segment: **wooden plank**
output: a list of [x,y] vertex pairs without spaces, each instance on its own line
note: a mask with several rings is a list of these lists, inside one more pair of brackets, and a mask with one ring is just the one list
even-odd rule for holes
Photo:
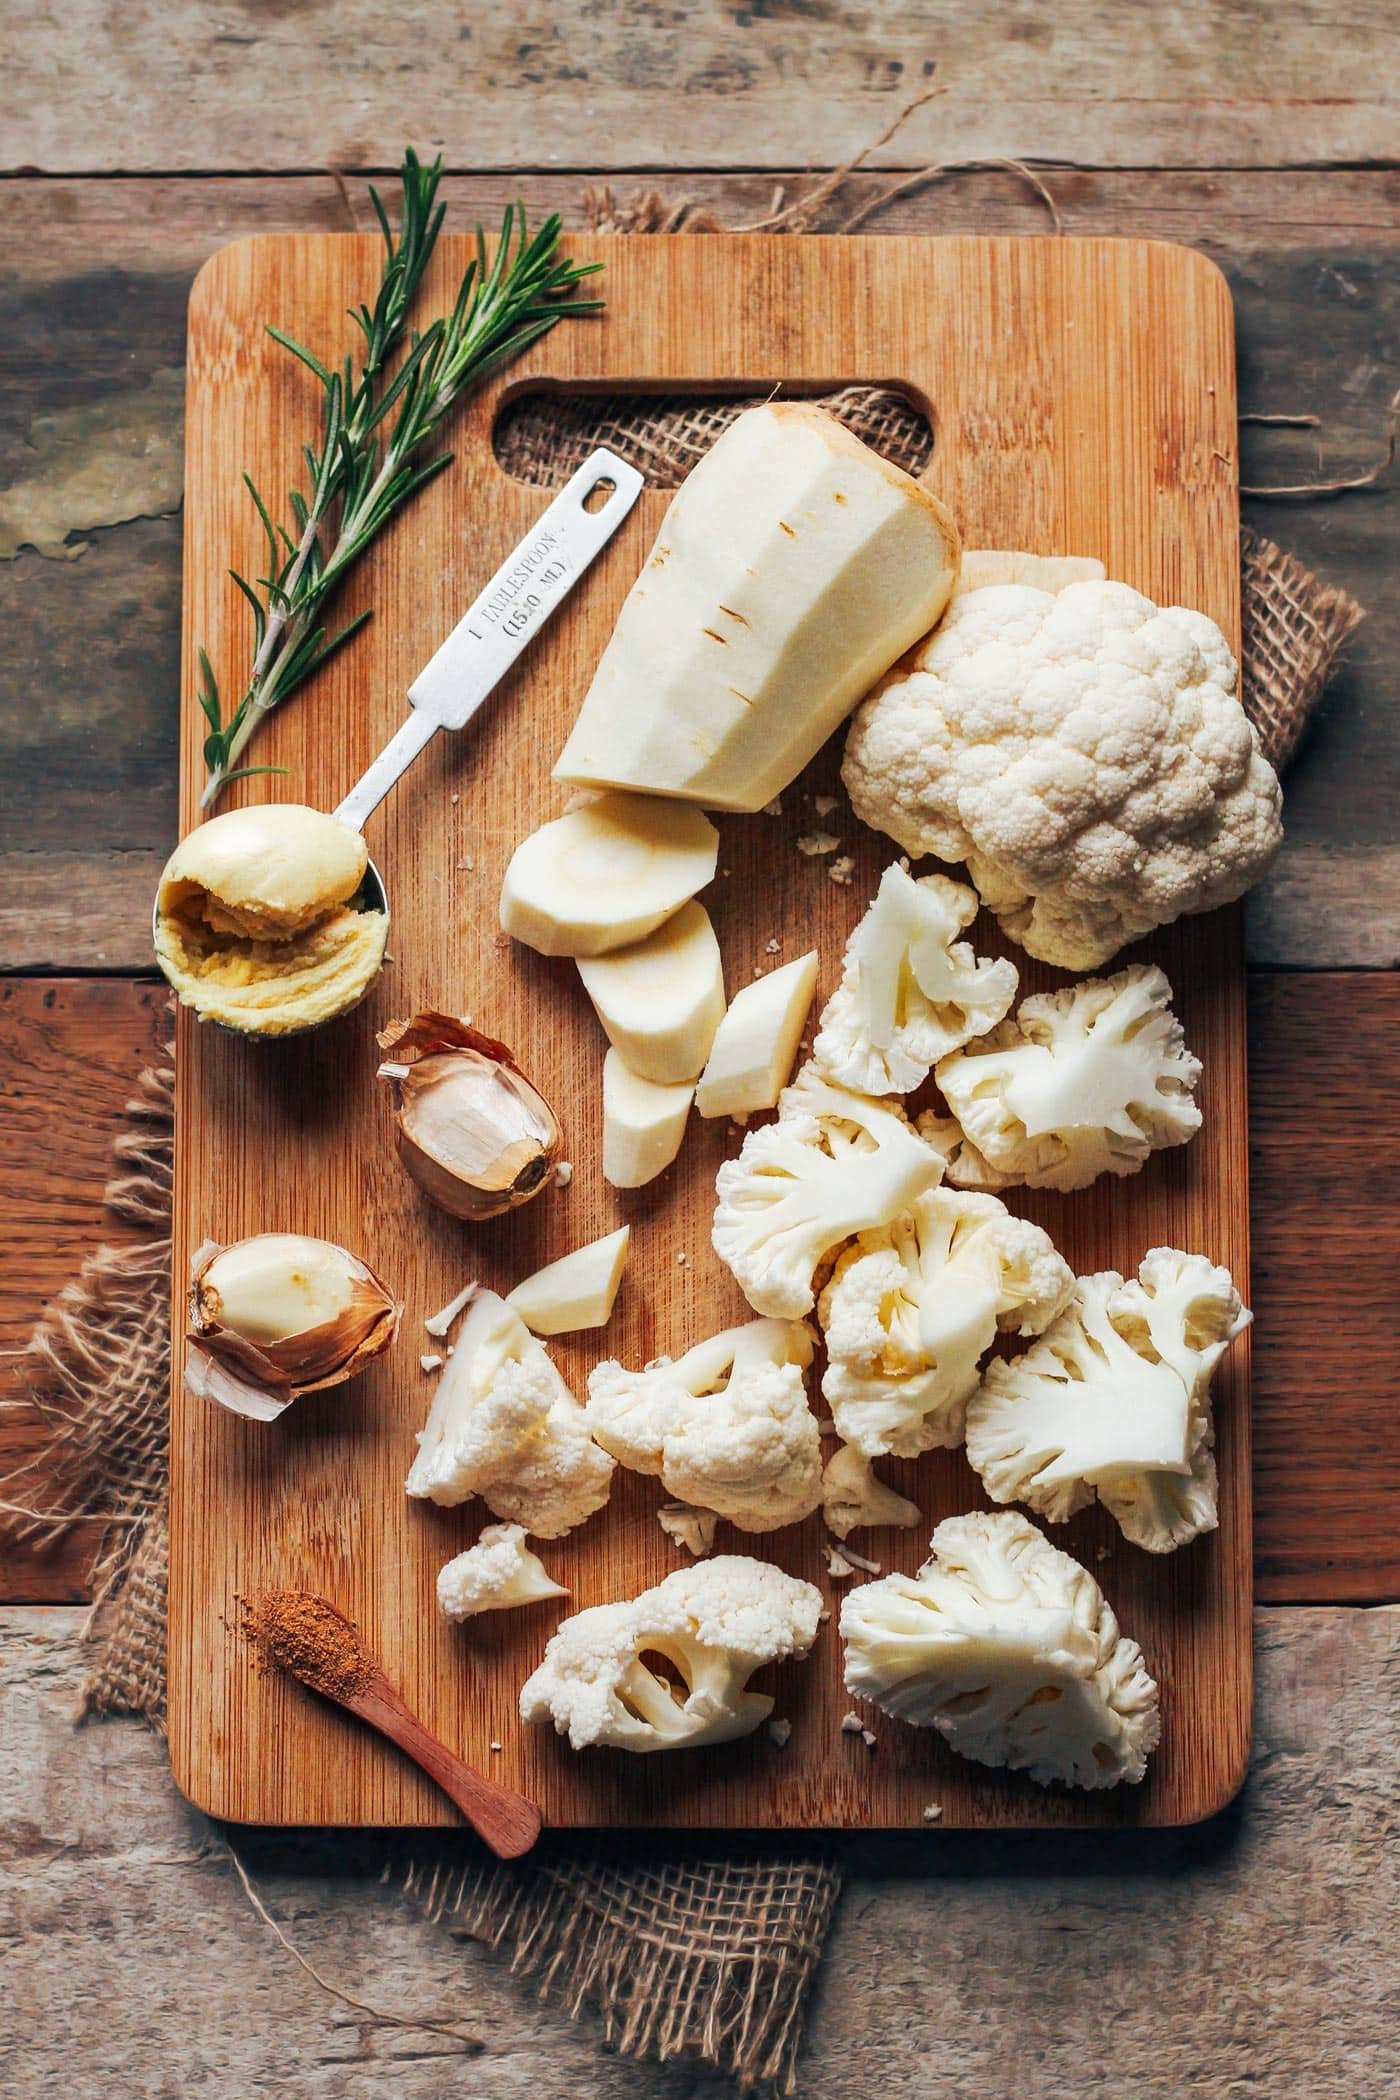
[[[1388,1198],[1400,1169],[1400,1141],[1386,1120],[1384,1086],[1400,1033],[1400,975],[1253,974],[1250,986],[1250,1142],[1253,1246],[1256,1590],[1265,1601],[1359,1603],[1400,1598],[1400,1461],[1390,1429],[1400,1398],[1400,1346],[1393,1346],[1400,1273]],[[20,1349],[39,1308],[63,1286],[88,1251],[124,1233],[97,1205],[111,1133],[159,1032],[161,1004],[154,987],[129,980],[16,980],[3,987],[3,1098],[12,1105],[0,1202],[0,1351]],[[0,1602],[59,1601],[84,1597],[91,1542],[80,1539],[45,1557],[0,1541]],[[67,1111],[60,1157],[44,1104],[33,1096],[21,1113],[21,1076],[43,1065],[67,1076]],[[0,1475],[33,1453],[38,1426],[22,1414],[0,1413]],[[62,1230],[54,1230],[54,1177],[66,1188]],[[1331,1318],[1338,1277],[1348,1291],[1346,1320]],[[1318,1162],[1326,1162],[1325,1206],[1320,1199]]]
[[[819,1840],[844,1871],[845,1891],[811,2007],[798,2080],[804,2100],[939,2100],[954,2092],[1058,2100],[1093,2092],[1207,2100],[1249,2092],[1307,2100],[1389,2092],[1394,2083],[1395,1743],[1400,1724],[1400,1611],[1262,1610],[1254,1614],[1259,1710],[1252,1780],[1232,1811],[1201,1829],[1129,1836],[907,1833]],[[0,1930],[7,1952],[0,2030],[14,2092],[85,2100],[164,2091],[225,2100],[294,2088],[300,2100],[435,2100],[461,2089],[477,2100],[688,2100],[725,2089],[686,2063],[633,2063],[604,2045],[592,2009],[575,2024],[490,1952],[430,1925],[380,1877],[389,1846],[336,1833],[238,1831],[234,1840],[268,1908],[303,1955],[343,1990],[407,2018],[455,2022],[483,2043],[464,2063],[452,2041],[429,2028],[392,2029],[328,1998],[272,1939],[233,1876],[224,1835],[177,1796],[159,1739],[137,1726],[73,1729],[79,1613],[47,1610],[0,1614]],[[202,1950],[196,1986],[187,1950]]]
[[[6,484],[38,480],[48,511],[62,522],[73,478],[109,491],[110,528],[78,533],[88,547],[78,560],[0,559],[0,725],[9,757],[0,780],[0,967],[137,969],[149,960],[144,916],[154,877],[173,840],[178,675],[179,523],[156,517],[114,522],[162,496],[146,453],[170,433],[168,375],[184,364],[184,306],[195,269],[221,243],[247,231],[326,230],[344,224],[344,206],[329,179],[9,183],[5,191],[15,262],[0,292],[9,384],[0,403],[0,546],[5,541]],[[1244,408],[1312,412],[1324,418],[1328,471],[1354,472],[1378,454],[1400,305],[1396,176],[1351,172],[1054,174],[1070,230],[1194,240],[1223,264],[1237,303]],[[1400,608],[1390,587],[1400,482],[1333,504],[1246,507],[1253,520],[1372,608],[1289,781],[1288,842],[1274,874],[1249,905],[1250,958],[1290,966],[1388,966],[1400,952],[1400,749],[1390,731],[1389,671],[1400,652]],[[878,232],[1037,232],[1044,210],[1003,173],[966,176],[898,201],[873,224]],[[449,186],[453,217],[495,213],[521,187],[534,210],[577,207],[583,177],[456,179]],[[1243,429],[1245,479],[1294,480],[1316,472],[1311,433]],[[738,177],[688,184],[727,221],[761,216],[771,198],[770,180]],[[872,194],[857,181],[850,202]]]
[[[428,1724],[484,1761],[493,1734],[508,1745],[498,1767],[558,1824],[917,1824],[936,1770],[951,1823],[1177,1822],[1212,1812],[1238,1784],[1248,1743],[1249,1544],[1247,1351],[1237,1345],[1217,1387],[1222,1527],[1167,1565],[1123,1547],[1112,1524],[1086,1517],[1066,1538],[1091,1564],[1102,1549],[1111,1596],[1168,1684],[1164,1743],[1143,1789],[1077,1801],[968,1777],[911,1731],[895,1732],[873,1775],[831,1758],[809,1730],[775,1791],[766,1736],[675,1774],[577,1759],[546,1730],[519,1731],[509,1717],[543,1630],[508,1624],[475,1642],[469,1696],[458,1637],[433,1619],[432,1577],[463,1522],[408,1505],[401,1481],[428,1400],[410,1336],[470,1269],[496,1288],[628,1216],[636,1225],[627,1291],[607,1346],[635,1365],[733,1324],[743,1300],[708,1248],[716,1163],[733,1146],[728,1129],[697,1128],[667,1184],[626,1203],[600,1184],[597,1097],[601,1044],[572,975],[499,940],[493,900],[516,841],[563,804],[544,763],[521,767],[521,723],[535,752],[554,751],[667,502],[649,490],[605,558],[479,723],[467,752],[436,748],[370,827],[394,897],[396,967],[349,1025],[265,1056],[181,1016],[175,1274],[197,1241],[292,1225],[326,1234],[363,1250],[407,1301],[408,1338],[346,1391],[304,1404],[287,1434],[271,1436],[175,1392],[172,1435],[171,1746],[181,1785],[234,1819],[391,1823],[441,1820],[442,1804],[346,1724],[251,1670],[232,1627],[240,1594],[285,1581],[331,1588]],[[880,367],[934,405],[940,436],[933,479],[975,542],[1083,550],[1156,595],[1202,607],[1238,636],[1237,506],[1223,454],[1234,432],[1233,344],[1228,296],[1218,271],[1184,249],[1129,243],[709,240],[577,242],[606,259],[614,303],[601,321],[558,330],[464,413],[455,468],[421,499],[414,536],[386,546],[365,586],[393,611],[327,673],[332,735],[304,709],[276,716],[257,757],[290,768],[285,788],[327,808],[401,719],[400,693],[461,608],[461,537],[470,519],[472,576],[496,567],[545,504],[503,476],[488,448],[496,391],[531,377],[825,383],[832,373]],[[240,544],[233,458],[264,481],[291,449],[304,391],[259,324],[269,306],[311,334],[361,294],[373,246],[311,236],[228,249],[202,272],[191,309],[186,636],[203,635],[224,678],[243,647],[243,617],[209,550]],[[561,1109],[576,1169],[568,1197],[474,1235],[443,1228],[396,1167],[373,1108],[374,1025],[467,985],[474,1014],[515,1047]],[[1122,1265],[1155,1244],[1192,1244],[1247,1277],[1243,976],[1238,915],[1168,930],[1155,941],[1189,1036],[1210,1071],[1207,1126],[1195,1145],[1135,1181],[1036,1206],[1079,1269]],[[763,966],[770,938],[789,954],[819,945],[829,991],[843,943],[891,850],[851,828],[856,879],[843,891],[792,848],[807,795],[832,781],[833,752],[791,793],[785,818],[726,821],[711,905],[733,985]],[[578,1605],[636,1592],[675,1563],[655,1521],[656,1485],[619,1472],[608,1513],[550,1550]],[[835,1733],[847,1700],[831,1635],[783,1693]],[[972,1491],[963,1460],[939,1453],[907,1476],[931,1516],[967,1508]],[[816,1523],[774,1537],[772,1556],[812,1577],[823,1567]],[[187,709],[181,811],[193,822],[203,769]],[[577,1388],[599,1352],[573,1344],[557,1355]],[[447,278],[467,253],[459,238],[440,259]],[[898,1561],[916,1566],[923,1547],[904,1537]],[[454,882],[467,839],[476,867]]]
[[219,0],[183,0],[178,9],[124,16],[119,36],[100,0],[73,0],[60,17],[31,10],[10,37],[6,167],[58,173],[281,170],[394,165],[407,130],[458,167],[571,166],[705,168],[837,164],[866,147],[934,73],[947,90],[880,155],[887,164],[1008,155],[1103,165],[1268,165],[1388,159],[1394,154],[1393,19],[1383,0],[1241,0],[1229,7],[1179,9],[1155,46],[1114,0],[1063,0],[1052,15],[1025,9],[1011,22],[965,1],[933,10],[922,0],[854,11],[824,3],[658,9],[643,0],[524,9],[508,0],[481,0],[468,12],[434,3],[389,20],[367,0],[315,0],[232,11]]
[[[141,1234],[103,1209],[102,1192],[111,1173],[111,1145],[124,1105],[168,1024],[168,998],[162,985],[71,979],[50,982],[0,979],[0,1324],[0,1395],[11,1400],[18,1386],[18,1358],[39,1312],[100,1244],[129,1244]],[[0,1599],[43,1601],[83,1597],[96,1536],[86,1528],[45,1549],[24,1547],[0,1536]],[[38,1412],[16,1403],[0,1410],[0,1479],[32,1464],[47,1439]],[[46,1473],[40,1463],[6,1489],[7,1499],[32,1507],[44,1498]]]

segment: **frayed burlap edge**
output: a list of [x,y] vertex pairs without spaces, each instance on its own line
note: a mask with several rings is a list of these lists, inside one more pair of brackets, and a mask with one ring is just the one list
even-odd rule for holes
[[623,2054],[667,2060],[697,2059],[734,2077],[741,2088],[793,2092],[805,2003],[840,1892],[839,1874],[823,1862],[779,1859],[689,1861],[656,1865],[620,1864],[597,1857],[508,1867],[415,1858],[402,1873],[402,1886],[428,1916],[509,1955],[512,1970],[535,1981],[541,1998],[562,2004],[574,2019],[590,2006],[598,2010],[607,2040]]

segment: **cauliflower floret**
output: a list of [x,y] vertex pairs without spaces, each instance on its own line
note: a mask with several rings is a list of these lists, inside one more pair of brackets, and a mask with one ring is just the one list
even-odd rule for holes
[[876,1478],[869,1458],[848,1445],[841,1444],[828,1462],[822,1475],[822,1501],[824,1524],[833,1535],[844,1541],[853,1530],[884,1527],[907,1528],[921,1522],[919,1507]]
[[982,899],[1030,954],[1072,970],[1093,970],[1152,927],[1235,900],[1263,875],[1281,840],[1281,789],[1238,699],[1238,669],[1220,628],[1197,611],[1159,607],[1121,583],[1085,581],[1053,593],[1015,584],[973,590],[955,599],[942,623],[878,685],[853,718],[842,771],[856,814],[911,853],[965,863]]
[[439,1608],[447,1618],[459,1621],[483,1612],[509,1608],[568,1594],[567,1590],[553,1580],[527,1545],[525,1528],[517,1523],[488,1525],[474,1546],[455,1557],[441,1569],[436,1582]]
[[897,1573],[857,1589],[843,1601],[840,1624],[846,1651],[846,1689],[916,1726],[933,1726],[957,1752],[982,1763],[1026,1771],[1037,1784],[1062,1783],[1093,1789],[1140,1781],[1161,1733],[1157,1691],[1138,1644],[1120,1635],[1115,1616],[1091,1575],[1019,1515],[976,1513],[943,1521],[932,1534],[932,1556],[914,1579]]
[[1138,1171],[1153,1151],[1189,1142],[1203,1121],[1193,1095],[1202,1066],[1186,1048],[1182,1027],[1170,1007],[1171,987],[1161,969],[1134,964],[1112,976],[1026,999],[1014,1021],[1005,1021],[985,1040],[954,1053],[939,1064],[936,1077],[964,1139],[949,1149],[946,1127],[935,1121],[924,1135],[947,1151],[949,1180],[964,1186],[999,1188],[1015,1183],[1065,1191],[1081,1190],[1104,1172],[1122,1176]]
[[943,1175],[943,1157],[919,1137],[898,1104],[877,1101],[828,1081],[809,1062],[780,1097],[778,1120],[750,1132],[737,1159],[724,1161],[716,1177],[717,1201],[712,1237],[716,1252],[734,1274],[756,1312],[782,1318],[799,1318],[814,1306],[816,1272],[824,1259],[857,1233],[886,1223]]
[[839,1260],[819,1306],[829,1356],[822,1386],[840,1436],[869,1457],[889,1452],[910,1458],[932,1447],[954,1448],[962,1440],[964,1412],[997,1331],[1037,1334],[1056,1317],[1074,1293],[1075,1277],[1042,1228],[1012,1215],[996,1197],[935,1188],[926,1192],[888,1227],[863,1234]]
[[709,1554],[713,1548],[718,1520],[714,1512],[697,1509],[681,1503],[671,1503],[662,1506],[656,1513],[659,1524],[666,1535],[696,1558]]
[[817,1506],[821,1496],[820,1432],[808,1405],[803,1374],[813,1355],[813,1336],[803,1322],[766,1319],[727,1331],[690,1349],[679,1360],[661,1359],[634,1373],[613,1360],[598,1366],[590,1376],[586,1417],[589,1429],[606,1450],[635,1471],[660,1475],[668,1492],[682,1502],[728,1518],[742,1529],[759,1533],[802,1520]]
[[848,941],[841,984],[823,1011],[812,1062],[840,1083],[871,1095],[911,1092],[924,1082],[935,1062],[975,1036],[985,1035],[1007,1012],[1015,996],[1019,976],[1013,963],[980,958],[956,935],[976,917],[978,903],[974,891],[939,874],[916,880],[898,863],[885,870],[876,898]]
[[[633,1601],[591,1607],[565,1620],[550,1640],[543,1660],[521,1690],[520,1713],[526,1722],[551,1722],[576,1750],[601,1744],[641,1753],[726,1742],[755,1731],[771,1715],[774,1699],[745,1689],[752,1671],[766,1664],[806,1656],[816,1636],[823,1599],[815,1587],[765,1563],[741,1556],[719,1556],[677,1571]],[[642,1658],[651,1652],[665,1658],[681,1681],[676,1685],[655,1673]]]
[[1199,1256],[1159,1247],[1145,1257],[1134,1282],[1112,1272],[1080,1278],[1075,1300],[1026,1354],[1009,1363],[993,1362],[967,1412],[967,1455],[993,1501],[1021,1502],[1052,1521],[1065,1521],[1097,1496],[1133,1543],[1162,1554],[1215,1527],[1217,1520],[1210,1379],[1228,1344],[1251,1321],[1228,1272]]
[[544,1538],[556,1537],[582,1523],[608,1500],[614,1461],[590,1437],[582,1410],[542,1346],[513,1309],[491,1291],[475,1291],[452,1353],[437,1383],[434,1399],[406,1485],[408,1495],[452,1507],[480,1494],[493,1514]]

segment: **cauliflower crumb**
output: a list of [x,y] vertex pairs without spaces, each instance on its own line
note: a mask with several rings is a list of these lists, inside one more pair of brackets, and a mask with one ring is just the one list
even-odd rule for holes
[[677,1253],[676,1260],[679,1265],[689,1265],[690,1257],[688,1252],[682,1250]]
[[764,805],[762,813],[775,817],[780,816],[783,812],[783,806],[780,796],[774,796],[768,803]]
[[819,1623],[825,1623],[829,1622],[831,1615],[829,1607],[823,1606],[818,1615]]
[[792,1734],[792,1722],[785,1717],[770,1722],[768,1728],[769,1737],[778,1748],[785,1748]]
[[830,815],[838,806],[838,797],[831,795],[819,795],[814,798],[814,807],[817,815],[824,818]]
[[873,1730],[862,1728],[861,1733],[862,1740],[868,1750],[873,1751],[877,1744],[877,1737]]
[[489,1745],[490,1751],[494,1753],[500,1753],[503,1747],[500,1741],[493,1739]]
[[440,1368],[444,1360],[443,1355],[436,1353],[425,1353],[420,1356],[420,1364],[424,1373],[429,1373]]
[[553,1176],[556,1187],[567,1188],[572,1182],[574,1169],[570,1161],[561,1161],[556,1165]]
[[847,1543],[843,1543],[841,1550],[842,1556],[851,1567],[873,1575],[879,1575],[881,1571],[881,1564],[860,1554]]
[[781,952],[782,943],[780,939],[775,937],[769,939],[765,946],[765,953],[770,954],[776,954]]
[[842,1732],[850,1734],[864,1734],[864,1725],[859,1716],[853,1711],[848,1711],[842,1719],[840,1726]]
[[436,1338],[443,1337],[476,1293],[478,1287],[474,1281],[469,1283],[446,1305],[435,1314],[425,1319],[423,1324],[428,1334]]
[[749,1122],[749,1112],[742,1112],[731,1115],[728,1120],[731,1128],[737,1132],[742,1132],[746,1130]]
[[460,794],[455,792],[450,797],[451,804],[455,806],[460,802]]
[[941,1820],[945,1811],[941,1803],[928,1803],[922,1811],[922,1819],[925,1824],[935,1824]]
[[849,855],[842,855],[832,862],[827,870],[829,879],[838,886],[847,886],[852,882],[855,866],[854,858]]
[[834,852],[840,844],[840,837],[825,831],[816,831],[800,835],[795,842],[798,852],[808,857],[822,856]]
[[828,1575],[834,1580],[842,1580],[848,1577],[854,1572],[852,1564],[845,1556],[842,1550],[833,1544],[827,1542],[823,1547],[826,1557]]

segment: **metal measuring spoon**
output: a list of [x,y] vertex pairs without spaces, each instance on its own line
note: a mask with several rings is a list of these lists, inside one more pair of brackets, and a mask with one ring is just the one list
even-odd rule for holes
[[[408,689],[410,716],[331,814],[348,828],[359,833],[374,810],[440,728],[455,731],[464,728],[626,518],[645,484],[641,473],[614,453],[600,447],[584,462],[490,580]],[[389,914],[388,889],[375,862],[369,859],[355,908]],[[278,1030],[276,1039],[309,1032],[348,1011],[348,1005],[300,1028]],[[264,1032],[223,1022],[233,1033],[256,1036]],[[152,917],[153,938],[160,921],[159,893]],[[604,499],[590,510],[589,501],[601,493]]]

